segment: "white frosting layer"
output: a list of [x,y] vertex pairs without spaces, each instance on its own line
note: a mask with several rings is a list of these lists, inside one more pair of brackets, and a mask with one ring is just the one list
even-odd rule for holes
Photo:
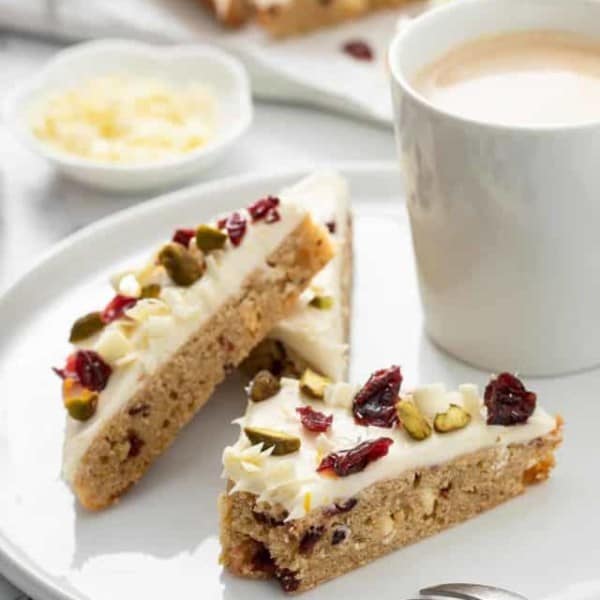
[[[312,281],[310,286],[302,296],[293,314],[275,327],[269,336],[279,340],[292,349],[320,372],[337,381],[342,380],[347,376],[348,362],[348,347],[345,335],[345,318],[343,307],[345,246],[352,243],[348,219],[350,208],[348,185],[344,178],[333,172],[316,173],[285,191],[286,198],[300,203],[310,211],[316,222],[323,224],[330,222],[335,223],[335,232],[332,236],[337,245],[338,251],[336,255]],[[330,296],[333,300],[333,307],[326,309],[321,309],[310,306],[309,302],[316,296]]]
[[[224,250],[212,252],[206,257],[207,268],[202,277],[189,287],[177,287],[172,284],[162,267],[156,267],[153,260],[140,270],[133,272],[136,278],[163,285],[159,299],[142,299],[126,313],[130,319],[120,319],[107,326],[101,333],[86,340],[80,347],[92,348],[111,364],[113,371],[107,386],[100,394],[96,414],[84,423],[68,418],[63,458],[63,476],[71,482],[81,458],[106,421],[119,411],[158,368],[206,321],[232,296],[238,293],[246,277],[259,268],[266,268],[265,260],[301,222],[308,212],[294,203],[286,202],[284,194],[279,209],[281,220],[275,223],[251,223],[249,218],[246,234],[240,246],[234,248],[229,241]],[[135,286],[128,272],[117,277],[115,283],[118,289],[123,287],[132,291]]]
[[[351,410],[353,397],[360,387],[344,383],[333,384],[328,388],[324,401],[312,401],[300,394],[297,380],[283,379],[281,393],[265,401],[257,403],[250,402],[244,417],[236,421],[242,429],[240,437],[234,445],[225,449],[223,457],[224,476],[235,483],[231,493],[242,491],[258,495],[258,501],[282,505],[289,513],[289,519],[301,518],[311,510],[338,500],[348,499],[374,483],[399,476],[404,472],[445,463],[465,454],[487,448],[500,448],[498,469],[506,459],[505,448],[511,444],[525,443],[551,432],[556,426],[556,419],[538,407],[527,423],[508,427],[486,425],[485,410],[475,385],[461,386],[457,392],[446,392],[442,385],[429,386],[413,392],[413,398],[423,413],[429,415],[446,410],[451,403],[461,405],[472,414],[471,424],[461,430],[444,434],[434,433],[425,441],[414,441],[398,426],[391,429],[358,426],[355,422]],[[388,436],[393,440],[388,455],[368,465],[364,471],[345,477],[333,478],[318,474],[316,470],[322,459],[331,452],[353,448],[362,441]],[[279,457],[271,456],[271,450],[262,451],[262,444],[252,446],[243,431],[246,426],[269,428],[300,437],[302,446],[298,452]],[[333,415],[333,424],[327,433],[317,434],[307,431],[301,424],[296,408],[309,405],[323,413]]]

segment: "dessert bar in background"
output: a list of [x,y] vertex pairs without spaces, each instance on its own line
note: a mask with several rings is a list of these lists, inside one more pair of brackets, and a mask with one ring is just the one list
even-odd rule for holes
[[362,17],[378,10],[403,6],[412,0],[330,0],[326,1],[320,0],[204,0],[205,4],[211,8],[219,20],[228,26],[237,27],[254,19],[274,37],[283,37],[305,33],[317,29],[334,25],[345,21]]

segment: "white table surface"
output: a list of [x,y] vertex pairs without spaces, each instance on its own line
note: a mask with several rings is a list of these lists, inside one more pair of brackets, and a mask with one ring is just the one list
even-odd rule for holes
[[[4,124],[0,121],[0,291],[20,276],[47,248],[76,230],[104,216],[142,201],[156,194],[124,197],[99,193],[63,178],[44,162],[30,153],[11,138]],[[391,131],[360,122],[310,109],[261,103],[256,106],[255,121],[249,132],[229,158],[203,176],[203,180],[259,171],[265,172],[303,166],[309,170],[312,166],[342,160],[389,160],[395,157],[394,141]],[[34,72],[59,49],[58,45],[0,32],[0,102],[11,85]],[[0,600],[16,600],[21,595],[0,576]]]

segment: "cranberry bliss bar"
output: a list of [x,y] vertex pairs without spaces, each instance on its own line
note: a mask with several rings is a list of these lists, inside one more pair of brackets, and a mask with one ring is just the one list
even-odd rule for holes
[[361,389],[345,383],[327,384],[312,378],[273,380],[265,387],[266,374],[249,388],[250,401],[245,416],[238,421],[242,430],[239,440],[224,452],[224,474],[230,482],[229,492],[220,499],[222,562],[233,574],[254,578],[276,578],[286,592],[303,591],[356,568],[395,549],[424,538],[471,517],[523,492],[528,485],[546,479],[554,465],[554,451],[561,441],[561,422],[536,405],[536,395],[508,372],[491,379],[481,400],[475,385],[463,385],[451,393],[441,385],[426,386],[400,396],[401,369],[394,367],[376,372]]
[[181,428],[201,408],[228,371],[236,367],[280,319],[288,315],[313,276],[328,262],[333,252],[326,229],[314,222],[306,210],[297,204],[270,195],[241,210],[193,228],[175,230],[171,241],[163,245],[143,268],[118,275],[114,280],[116,295],[103,310],[87,314],[74,322],[69,339],[75,346],[64,367],[55,370],[63,380],[63,401],[69,415],[64,450],[63,474],[85,507],[99,510],[115,501],[144,474],[153,461],[171,444]]
[[[345,21],[365,16],[376,10],[398,7],[407,4],[409,0],[265,0],[255,0],[257,17],[258,22],[274,37],[283,37],[301,34],[324,27],[332,26]],[[390,15],[390,20],[398,17]]]

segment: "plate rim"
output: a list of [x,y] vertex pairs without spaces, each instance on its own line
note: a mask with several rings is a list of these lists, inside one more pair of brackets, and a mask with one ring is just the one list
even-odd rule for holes
[[[403,182],[403,176],[397,160],[383,160],[379,161],[337,161],[327,162],[317,165],[300,165],[288,168],[240,174],[199,183],[153,197],[127,208],[119,210],[85,226],[43,251],[21,275],[0,290],[0,315],[5,305],[43,266],[76,242],[110,227],[121,219],[130,218],[153,211],[165,204],[197,192],[205,194],[219,190],[225,191],[274,179],[288,178],[292,180],[313,172],[329,169],[337,171],[346,177],[361,176],[375,176],[382,173],[387,176],[396,175],[399,182]],[[18,551],[4,534],[0,534],[0,574],[21,591],[39,600],[85,600],[85,596],[78,592],[73,594],[60,587],[51,576],[43,572],[39,567],[26,565],[18,558]]]

